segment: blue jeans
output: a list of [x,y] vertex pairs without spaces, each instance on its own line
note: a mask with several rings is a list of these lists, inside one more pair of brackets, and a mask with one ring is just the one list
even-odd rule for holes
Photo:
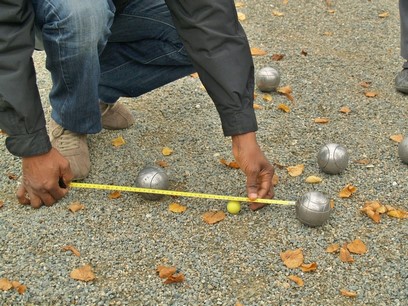
[[136,97],[192,73],[194,69],[172,22],[170,13],[163,0],[131,0],[120,14],[114,15],[115,9],[111,0],[32,0],[36,16],[37,26],[41,29],[46,57],[46,67],[51,73],[53,85],[50,94],[50,101],[52,108],[52,118],[64,128],[77,133],[91,134],[101,131],[101,119],[99,105],[99,100],[109,103],[114,103],[121,97]]

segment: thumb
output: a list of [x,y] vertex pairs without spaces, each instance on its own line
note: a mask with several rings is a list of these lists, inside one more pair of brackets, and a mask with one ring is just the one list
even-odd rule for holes
[[248,198],[251,200],[256,200],[258,196],[258,192],[257,175],[255,174],[248,174],[247,177],[247,190]]

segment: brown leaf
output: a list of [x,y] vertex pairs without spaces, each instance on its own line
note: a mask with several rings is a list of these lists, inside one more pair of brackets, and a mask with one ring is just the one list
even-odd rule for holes
[[352,196],[357,190],[357,188],[351,184],[349,184],[343,188],[339,193],[339,197],[344,198],[348,198]]
[[236,8],[240,8],[245,7],[245,3],[243,2],[236,2],[235,5]]
[[391,210],[393,211],[388,211],[387,214],[388,216],[401,219],[405,219],[408,218],[408,212],[400,210]]
[[156,164],[161,167],[164,168],[168,167],[168,163],[167,162],[163,160],[158,160],[160,161],[156,161]]
[[173,152],[173,150],[172,149],[168,147],[164,147],[162,150],[162,154],[165,156],[168,156],[172,154]]
[[343,113],[347,114],[351,112],[351,109],[349,107],[345,106],[341,107],[339,111],[342,113]]
[[80,252],[73,246],[72,245],[68,245],[66,246],[65,246],[61,249],[64,251],[71,251],[74,255],[78,257],[80,256]]
[[254,56],[263,56],[267,54],[267,52],[261,49],[257,48],[253,47],[255,48],[251,48],[251,55]]
[[349,291],[345,289],[341,289],[340,292],[343,296],[354,298],[357,296],[357,293],[353,291]]
[[267,102],[271,102],[272,100],[272,95],[267,93],[264,93],[262,97],[263,100]]
[[333,209],[334,209],[335,205],[335,203],[333,199],[330,199],[330,208]]
[[256,110],[260,110],[264,108],[260,105],[256,103],[253,103],[253,108]]
[[1,209],[4,205],[4,201],[0,200],[0,207]]
[[300,267],[303,272],[312,272],[316,270],[317,268],[317,263],[315,262],[311,262],[313,263],[305,264],[303,263]]
[[271,57],[272,60],[275,61],[279,61],[283,59],[284,58],[284,54],[273,54]]
[[308,52],[306,50],[302,49],[301,51],[301,55],[306,56],[308,55]]
[[165,266],[159,266],[157,267],[157,271],[158,273],[160,278],[167,278],[176,273],[177,269],[176,267],[170,266],[171,267]]
[[184,213],[182,212],[186,211],[187,207],[175,202],[169,205],[169,211],[176,213]]
[[228,162],[224,159],[222,159],[224,158],[220,159],[220,162],[225,165],[231,168],[238,169],[240,168],[237,162],[235,161]]
[[246,19],[246,15],[245,14],[241,12],[237,12],[238,20],[241,21],[247,20]]
[[343,262],[350,262],[348,263],[354,262],[354,260],[347,248],[345,243],[345,245],[344,246],[340,248],[340,260]]
[[372,98],[378,96],[378,93],[376,92],[371,91],[367,91],[364,93],[366,97]]
[[347,245],[347,249],[352,253],[362,255],[360,254],[364,254],[367,252],[367,248],[363,241],[360,240],[360,239],[356,239],[349,243]]
[[126,143],[122,136],[120,136],[112,140],[112,144],[114,147],[118,147],[124,145]]
[[290,110],[289,106],[285,105],[287,104],[280,103],[277,107],[279,110],[283,110],[282,111],[287,113],[291,111]]
[[324,124],[329,122],[329,118],[325,118],[320,117],[316,118],[315,117],[314,122],[317,123]]
[[179,283],[184,281],[185,279],[184,275],[181,273],[177,273],[179,274],[174,274],[168,277],[164,283],[164,284]]
[[277,10],[272,10],[272,15],[274,16],[281,17],[285,16],[283,15],[285,14]]
[[404,137],[402,134],[398,134],[396,135],[392,135],[391,134],[390,139],[398,143],[402,142],[402,141]]
[[340,247],[339,244],[335,243],[330,245],[326,248],[326,252],[329,253],[333,253],[338,252]]
[[25,285],[21,284],[18,282],[17,281],[15,286],[13,283],[13,286],[17,291],[20,295],[25,293],[27,289],[27,287]]
[[360,86],[364,88],[368,88],[370,87],[372,82],[368,81],[363,81],[359,83]]
[[225,219],[226,216],[224,212],[220,211],[210,211],[205,213],[204,213],[202,217],[205,222],[209,224],[214,224],[219,222]]
[[109,199],[116,199],[121,197],[121,192],[119,191],[115,191],[111,192],[108,196]]
[[322,178],[321,178],[317,176],[308,176],[305,181],[306,182],[311,184],[320,183],[322,182]]
[[275,172],[272,178],[272,185],[275,186],[278,184],[279,180],[279,177]]
[[12,288],[13,288],[12,282],[5,278],[0,278],[0,290],[5,291],[7,291],[11,289]]
[[288,174],[293,177],[294,177],[298,176],[302,174],[304,170],[304,164],[298,164],[300,165],[292,166],[287,167]]
[[16,174],[12,173],[7,173],[8,178],[11,180],[17,180],[18,178],[18,176]]
[[76,280],[84,281],[86,282],[91,281],[95,279],[95,275],[92,268],[89,264],[88,264],[76,269],[75,269],[70,273],[70,277]]
[[76,202],[72,202],[68,207],[68,209],[72,212],[76,212],[85,208],[85,206],[78,201],[74,201]]
[[289,268],[296,268],[300,266],[303,262],[304,259],[302,249],[296,249],[294,250],[289,250],[280,253],[280,256],[285,265]]
[[199,76],[197,72],[190,74],[190,77],[195,78],[199,78]]
[[359,164],[368,165],[370,162],[370,160],[366,159],[362,159],[358,160],[355,160],[354,162]]
[[297,285],[302,287],[303,285],[304,287],[304,282],[300,277],[293,275],[289,275],[288,278],[297,284]]
[[282,94],[286,96],[290,101],[293,101],[294,99],[292,95],[292,90],[290,86],[288,85],[286,86],[284,86],[277,89],[277,92]]
[[371,209],[369,209],[365,211],[366,215],[372,219],[375,223],[379,223],[381,221],[381,217],[379,213],[376,212]]
[[379,14],[378,13],[378,17],[383,18],[389,17],[389,12],[385,11],[386,12],[383,12]]

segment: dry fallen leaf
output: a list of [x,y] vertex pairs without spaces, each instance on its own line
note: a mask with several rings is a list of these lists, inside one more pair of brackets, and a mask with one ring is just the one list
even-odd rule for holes
[[367,248],[363,241],[359,240],[361,239],[356,239],[349,243],[347,245],[347,249],[348,249],[350,253],[359,254],[359,255],[364,254],[367,252]]
[[277,89],[277,92],[282,94],[286,96],[290,101],[293,101],[294,99],[292,95],[292,90],[290,86],[288,85],[286,86],[284,86]]
[[334,199],[330,199],[330,208],[333,209],[334,209],[335,205]]
[[390,139],[398,143],[402,142],[402,141],[404,137],[402,134],[398,134],[396,135],[392,135],[391,134]]
[[343,188],[339,193],[339,197],[344,198],[348,198],[357,191],[357,188],[351,184],[349,184]]
[[290,112],[290,108],[285,104],[280,103],[277,107],[279,110],[283,110],[282,111],[287,113]]
[[165,156],[168,156],[172,154],[173,152],[173,150],[172,149],[168,147],[164,147],[162,150],[162,154]]
[[236,2],[235,5],[236,8],[240,8],[245,7],[245,3],[243,2]]
[[315,118],[314,121],[315,123],[319,123],[324,124],[329,122],[329,118],[325,118],[319,117],[320,118]]
[[110,193],[109,192],[108,198],[111,199],[116,199],[121,197],[121,192],[119,191],[114,191]]
[[322,182],[322,178],[321,178],[317,176],[310,176],[308,177],[307,177],[305,181],[308,183],[312,184],[316,183],[320,183]]
[[265,93],[264,95],[263,93],[262,99],[267,102],[271,102],[272,100],[272,96],[271,94]]
[[326,252],[329,253],[333,253],[338,252],[340,247],[339,244],[335,243],[330,245],[326,248]]
[[293,275],[289,275],[288,278],[297,284],[297,285],[302,287],[303,285],[304,287],[304,282],[300,277]]
[[340,112],[343,113],[347,114],[351,112],[351,109],[349,107],[345,106],[344,106],[340,108]]
[[224,159],[222,159],[224,158],[220,159],[220,162],[228,167],[236,169],[239,169],[240,168],[237,162],[235,161],[228,162]]
[[408,218],[408,213],[407,211],[397,210],[391,210],[393,211],[388,211],[387,214],[388,216],[401,219],[405,219]]
[[13,281],[12,284],[14,289],[16,289],[19,294],[24,294],[26,292],[27,288],[26,286],[17,281]]
[[167,278],[177,272],[177,268],[173,266],[167,267],[169,266],[159,266],[157,267],[157,271],[158,273],[160,278]]
[[272,60],[275,61],[279,61],[283,59],[284,58],[284,54],[273,54],[271,57]]
[[122,136],[120,136],[112,140],[112,145],[116,147],[117,147],[121,146],[125,144],[125,141]]
[[263,56],[267,54],[267,52],[261,49],[257,48],[253,47],[255,48],[251,48],[251,55],[254,56]]
[[0,200],[0,207],[1,209],[4,205],[4,201]]
[[70,273],[70,277],[76,280],[84,281],[86,282],[91,281],[95,279],[95,275],[92,268],[89,264],[88,264],[76,269],[75,269]]
[[66,246],[65,246],[61,249],[64,251],[71,251],[74,255],[78,257],[80,256],[80,252],[73,246],[72,245],[68,245]]
[[177,273],[179,274],[174,274],[168,277],[164,283],[164,284],[179,283],[184,281],[185,279],[184,275],[181,273]]
[[210,211],[205,213],[204,213],[202,217],[205,222],[209,224],[214,224],[221,221],[225,219],[226,216],[224,212],[220,211]]
[[72,212],[76,212],[85,208],[85,206],[78,201],[74,201],[76,202],[72,202],[68,207],[68,209]]
[[239,12],[237,13],[238,19],[239,21],[243,21],[246,20],[246,15],[241,12]]
[[304,170],[304,164],[298,164],[300,165],[292,166],[287,167],[288,174],[293,177],[294,177],[298,176],[302,174]]
[[385,11],[386,12],[383,12],[377,15],[381,18],[385,18],[389,16],[389,12]]
[[11,289],[12,288],[13,288],[12,282],[5,278],[0,278],[0,290],[5,291],[7,291]]
[[273,17],[274,16],[281,17],[285,16],[283,15],[285,14],[277,10],[272,10]]
[[275,172],[272,178],[272,185],[275,186],[278,184],[279,180],[279,177]]
[[163,160],[158,160],[160,161],[156,161],[156,164],[161,167],[164,168],[168,167],[168,163],[167,162]]
[[176,213],[184,213],[182,212],[186,211],[187,207],[178,203],[174,202],[169,205],[169,211]]
[[345,245],[340,248],[340,260],[343,262],[350,262],[348,263],[354,262],[354,260],[347,248],[345,243]]
[[326,11],[329,12],[327,13],[333,14],[337,11],[334,11],[336,10],[330,9]]
[[190,74],[190,77],[195,78],[199,78],[199,76],[197,72]]
[[303,263],[300,267],[303,272],[312,272],[316,270],[317,268],[317,263],[315,262],[311,262],[313,263],[305,264]]
[[363,81],[359,83],[360,86],[364,88],[368,88],[370,87],[372,82],[370,81]]
[[264,108],[260,105],[256,103],[253,103],[253,108],[256,110],[260,110]]
[[304,259],[302,249],[296,249],[294,250],[289,250],[280,253],[280,256],[285,265],[289,268],[296,268],[300,266],[303,262]]
[[367,91],[364,93],[366,97],[371,98],[378,96],[378,93],[376,92],[371,91]]
[[349,297],[353,298],[357,296],[357,293],[353,291],[349,291],[345,289],[341,289],[340,292],[343,296]]

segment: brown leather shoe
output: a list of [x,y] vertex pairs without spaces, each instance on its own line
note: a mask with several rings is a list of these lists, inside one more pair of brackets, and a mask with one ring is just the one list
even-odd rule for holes
[[101,102],[100,105],[102,125],[104,129],[109,129],[113,130],[124,129],[128,128],[135,123],[135,120],[129,109],[123,104],[119,102],[112,104],[107,104]]
[[51,119],[50,124],[50,137],[52,146],[58,150],[69,162],[72,171],[74,176],[73,180],[78,180],[83,179],[88,176],[90,169],[90,159],[87,141],[87,134],[78,134],[65,129],[61,126]]

